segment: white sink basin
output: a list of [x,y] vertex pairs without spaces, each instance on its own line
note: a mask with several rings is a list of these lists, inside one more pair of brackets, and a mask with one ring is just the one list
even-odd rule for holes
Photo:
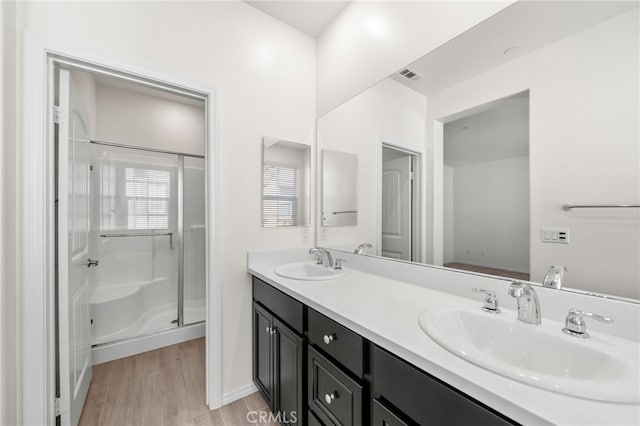
[[640,403],[640,383],[637,346],[612,336],[610,341],[592,334],[590,339],[580,339],[561,333],[562,324],[545,320],[540,327],[517,321],[515,312],[507,311],[496,315],[469,308],[445,307],[425,310],[419,317],[419,323],[423,330],[439,344],[456,355],[474,364],[512,379],[545,389],[582,398],[619,403]]
[[282,265],[275,269],[276,274],[282,277],[297,280],[316,281],[331,280],[344,276],[344,270],[337,270],[312,263],[306,262],[299,262]]

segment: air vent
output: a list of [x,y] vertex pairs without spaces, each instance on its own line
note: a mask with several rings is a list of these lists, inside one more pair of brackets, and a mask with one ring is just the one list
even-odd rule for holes
[[406,79],[414,81],[419,79],[423,76],[416,71],[406,68],[401,71],[398,74],[402,77]]

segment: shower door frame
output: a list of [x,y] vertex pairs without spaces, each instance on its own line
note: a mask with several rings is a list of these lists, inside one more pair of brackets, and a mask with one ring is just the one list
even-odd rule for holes
[[217,90],[209,85],[172,76],[96,54],[74,44],[43,38],[25,30],[24,35],[23,65],[24,75],[22,88],[24,97],[22,122],[23,140],[23,170],[22,174],[23,220],[22,249],[23,298],[22,305],[23,344],[22,349],[22,419],[24,424],[54,424],[57,413],[55,381],[56,370],[55,355],[56,312],[55,305],[55,209],[54,189],[55,175],[54,116],[53,111],[54,89],[53,66],[60,63],[142,83],[149,86],[202,98],[205,103],[205,127],[206,253],[206,402],[211,410],[222,406],[222,304],[221,277],[219,269],[221,249],[217,238],[220,234],[219,220],[218,183],[219,157],[216,114],[217,110]]

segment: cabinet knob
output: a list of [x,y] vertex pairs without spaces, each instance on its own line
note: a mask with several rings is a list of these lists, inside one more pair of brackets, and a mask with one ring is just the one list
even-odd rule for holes
[[270,327],[267,326],[265,330],[267,332],[265,333],[270,333]]
[[324,335],[323,338],[325,344],[330,344],[334,339],[334,335],[332,334],[328,335]]
[[334,392],[330,394],[325,394],[325,401],[327,404],[331,404],[334,400],[336,397],[335,392]]
[[276,334],[277,330],[278,329],[272,328],[271,327],[269,334],[272,335]]

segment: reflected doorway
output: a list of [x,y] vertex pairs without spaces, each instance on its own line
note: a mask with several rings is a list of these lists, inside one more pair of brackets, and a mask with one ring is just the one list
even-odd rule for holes
[[444,125],[443,188],[444,203],[443,258],[445,267],[514,278],[521,280],[529,280],[530,239],[529,212],[529,96],[527,91],[462,113],[461,117]]
[[410,261],[419,261],[419,196],[419,154],[387,144],[382,144],[381,193],[381,223],[380,256]]

